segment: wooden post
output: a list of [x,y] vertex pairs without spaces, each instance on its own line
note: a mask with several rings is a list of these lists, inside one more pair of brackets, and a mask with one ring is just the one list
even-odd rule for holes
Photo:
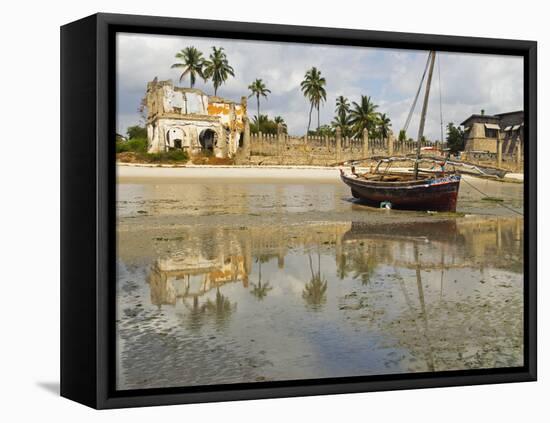
[[363,158],[365,158],[369,156],[369,139],[368,132],[367,128],[364,128],[363,131],[362,135],[363,137],[362,147],[363,153]]
[[394,151],[394,145],[393,132],[391,131],[389,131],[388,138],[388,146],[387,148],[388,152],[388,156],[392,156]]
[[283,138],[283,125],[280,123],[278,123],[277,128],[277,138],[276,142],[277,148],[277,152],[279,164],[283,163],[282,162],[282,152],[281,145],[282,147],[284,141]]
[[341,135],[341,128],[339,127],[337,127],[335,131],[336,143],[336,160],[338,163],[341,159]]
[[497,167],[501,167],[502,165],[502,142],[500,136],[500,131],[497,130]]
[[250,126],[248,117],[245,117],[244,120],[243,144],[243,153],[244,157],[248,160],[250,159]]

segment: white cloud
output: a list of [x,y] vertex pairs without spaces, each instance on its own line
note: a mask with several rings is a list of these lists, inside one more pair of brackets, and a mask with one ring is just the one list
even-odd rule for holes
[[[361,94],[370,95],[379,106],[379,111],[390,115],[395,133],[403,126],[415,95],[427,58],[427,52],[289,43],[280,43],[137,34],[119,34],[117,40],[117,130],[124,133],[126,127],[139,121],[137,108],[146,88],[146,83],[156,76],[160,79],[173,79],[177,84],[179,77],[178,69],[170,69],[176,52],[190,45],[196,46],[207,57],[213,45],[224,47],[236,75],[219,89],[219,95],[238,101],[249,94],[247,87],[255,78],[262,78],[272,93],[261,102],[262,113],[283,116],[292,134],[304,134],[307,123],[309,107],[300,90],[299,85],[306,71],[312,66],[317,66],[327,81],[327,102],[321,108],[321,123],[330,123],[334,114],[335,98],[341,94],[357,102]],[[438,61],[441,67],[442,105],[444,121],[459,123],[471,114],[484,109],[488,114],[523,109],[523,58],[492,55],[441,53]],[[425,134],[432,139],[440,139],[439,94],[439,71],[435,69]],[[408,133],[415,138],[419,120],[420,99]],[[198,81],[197,88],[213,93],[211,84]],[[249,108],[253,115],[257,106],[252,98]],[[188,77],[180,85],[189,86]]]

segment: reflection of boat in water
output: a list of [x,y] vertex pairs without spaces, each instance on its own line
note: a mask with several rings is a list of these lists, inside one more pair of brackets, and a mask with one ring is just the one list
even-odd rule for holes
[[363,240],[367,238],[380,239],[386,241],[392,241],[422,239],[429,237],[430,240],[447,243],[457,243],[463,236],[459,233],[456,220],[452,219],[446,220],[439,220],[420,222],[402,223],[398,224],[398,231],[395,223],[383,223],[351,222],[351,228],[344,234],[342,239],[344,242],[358,240]]
[[433,269],[442,267],[439,261],[440,254],[445,257],[443,266],[447,268],[482,267],[492,267],[517,273],[522,272],[523,266],[522,254],[523,248],[523,219],[519,218],[473,218],[435,220],[421,219],[410,222],[390,223],[360,222],[352,222],[350,228],[342,237],[342,245],[341,254],[346,254],[347,251],[364,250],[376,255],[376,260],[382,263],[396,265],[410,269],[412,261],[411,250],[416,243],[421,252],[423,269]]

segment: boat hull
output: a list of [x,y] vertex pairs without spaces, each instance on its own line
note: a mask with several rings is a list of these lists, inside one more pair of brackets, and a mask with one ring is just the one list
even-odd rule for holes
[[392,208],[408,210],[440,211],[455,212],[461,175],[452,175],[419,181],[401,182],[370,181],[341,174],[342,181],[350,187],[354,197],[371,206],[378,207],[384,202],[390,202]]

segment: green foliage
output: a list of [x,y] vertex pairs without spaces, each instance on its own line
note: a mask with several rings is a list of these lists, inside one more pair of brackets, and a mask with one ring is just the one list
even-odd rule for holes
[[235,76],[233,67],[229,65],[227,57],[222,46],[217,48],[213,45],[209,60],[204,61],[204,68],[203,72],[206,79],[211,79],[214,87],[214,95],[217,95],[217,91],[220,86],[228,80],[229,76]]
[[339,127],[343,136],[351,136],[351,127],[350,106],[349,101],[345,96],[340,95],[336,100],[335,116],[331,124],[335,129]]
[[203,70],[205,62],[201,52],[193,46],[184,48],[174,56],[182,62],[171,65],[171,68],[183,68],[182,74],[181,74],[179,79],[180,83],[185,76],[189,74],[190,82],[190,86],[192,89],[196,82],[196,77],[199,76],[204,79],[205,78]]
[[151,163],[162,162],[172,162],[189,161],[189,156],[185,151],[181,150],[168,150],[170,151],[155,153],[148,153],[142,158],[146,161]]
[[127,152],[146,153],[147,149],[147,138],[134,138],[127,141],[117,140],[116,145],[116,152],[119,153]]
[[286,134],[287,130],[287,125],[283,118],[280,116],[275,116],[273,120],[275,123],[280,124],[278,123],[282,124],[283,130]]
[[379,136],[383,139],[387,139],[389,136],[390,129],[392,125],[391,123],[391,119],[384,113],[380,114],[379,114],[377,122],[377,131]]
[[272,92],[266,87],[262,79],[256,79],[253,83],[248,86],[248,88],[251,92],[249,98],[255,95],[257,102],[257,117],[261,116],[260,115],[260,96],[267,98],[267,94]]
[[326,79],[321,76],[321,72],[315,67],[313,67],[307,71],[300,85],[303,93],[310,103],[310,107],[307,131],[309,133],[311,122],[311,115],[314,108],[317,110],[318,120],[318,129],[320,126],[320,104],[326,100]]
[[[267,115],[260,115],[259,118],[255,117],[250,125],[250,132],[256,134],[261,131],[264,134],[277,134],[277,129],[278,123],[274,118],[273,120],[269,119]],[[280,116],[278,120],[282,120],[284,130],[286,130],[286,125]]]
[[370,137],[374,138],[376,134],[376,129],[379,119],[379,114],[375,110],[379,107],[372,101],[370,96],[362,95],[359,103],[355,102],[351,103],[353,107],[350,113],[350,122],[353,126],[354,136],[361,137],[364,128],[367,128]]
[[403,142],[407,140],[407,135],[405,130],[403,129],[402,128],[399,132],[398,139],[399,141]]
[[134,125],[127,128],[127,133],[128,139],[146,139],[147,137],[147,132],[146,128],[138,125]]
[[328,125],[322,125],[316,130],[310,130],[308,134],[308,135],[313,136],[327,136],[331,137],[334,136],[335,132],[334,128]]
[[447,136],[446,140],[449,148],[452,154],[455,154],[460,151],[464,151],[464,132],[461,128],[457,127],[451,122],[447,126]]

